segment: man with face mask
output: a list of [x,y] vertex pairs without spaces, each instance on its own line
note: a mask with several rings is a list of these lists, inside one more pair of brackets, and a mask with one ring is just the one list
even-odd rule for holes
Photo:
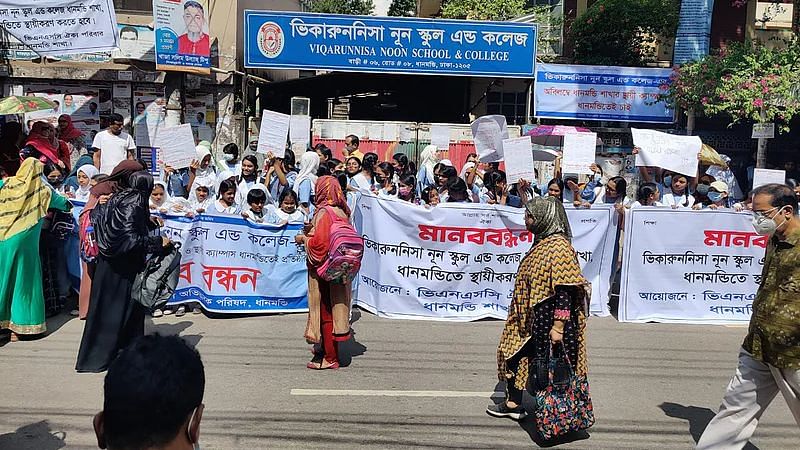
[[734,376],[730,382],[718,413],[711,421],[698,442],[697,449],[742,449],[754,432],[763,412],[779,392],[783,395],[796,421],[800,427],[800,219],[798,215],[798,201],[792,189],[782,184],[769,184],[754,189],[752,207],[754,228],[757,233],[769,237],[761,283],[752,306],[753,310],[748,332],[739,354],[739,362]]
[[160,449],[193,450],[199,449],[199,427],[204,408],[202,403],[205,384],[204,367],[199,354],[178,336],[162,336],[155,334],[140,337],[122,351],[109,368],[105,378],[103,411],[95,415],[93,423],[99,448],[112,450],[123,449]]

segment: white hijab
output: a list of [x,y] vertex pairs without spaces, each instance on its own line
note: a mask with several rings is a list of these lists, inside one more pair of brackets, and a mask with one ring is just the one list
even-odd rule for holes
[[[82,201],[88,201],[90,195],[91,183],[87,183],[85,187],[78,185],[78,188],[75,192],[75,200]],[[90,164],[87,164],[82,166],[78,169],[76,173],[82,172],[90,180],[100,172],[95,166]]]
[[210,187],[209,197],[215,197],[215,191],[214,186],[216,179],[216,173],[214,167],[214,161],[209,148],[204,145],[198,145],[196,147],[196,151],[200,164],[207,157],[211,158],[208,165],[205,169],[201,168],[196,169],[194,181],[191,187],[190,186],[189,199],[192,201],[196,200],[195,189],[199,186]]
[[172,204],[171,196],[169,195],[167,187],[167,183],[163,181],[155,181],[154,186],[161,186],[164,192],[163,197],[161,203],[154,203],[152,196],[149,201],[151,211],[157,211],[161,209],[169,209]]
[[431,144],[426,146],[423,150],[420,155],[420,167],[425,169],[427,174],[427,178],[432,180],[434,173],[434,167],[439,161],[437,157],[437,146]]
[[320,161],[319,155],[315,152],[311,152],[307,151],[301,156],[299,164],[299,172],[292,188],[298,195],[301,182],[305,180],[310,180],[311,184],[311,194],[314,195],[314,186],[317,180],[317,176],[316,174],[319,167]]

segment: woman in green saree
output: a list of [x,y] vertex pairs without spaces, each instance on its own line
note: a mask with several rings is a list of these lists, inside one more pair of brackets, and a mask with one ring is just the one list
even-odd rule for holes
[[17,335],[37,335],[46,332],[45,313],[39,243],[42,221],[50,208],[69,212],[71,205],[66,198],[56,193],[43,179],[43,163],[34,158],[27,158],[21,165],[15,176],[0,181],[0,273],[5,274],[0,279],[0,329],[11,329],[11,341],[17,341]]

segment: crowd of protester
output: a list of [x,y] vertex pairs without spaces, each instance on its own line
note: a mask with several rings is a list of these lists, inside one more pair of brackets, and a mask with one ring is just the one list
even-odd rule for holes
[[[562,173],[559,157],[548,171],[554,175],[546,184],[536,180],[509,180],[499,163],[482,163],[474,153],[459,163],[460,169],[448,158],[448,151],[429,144],[419,153],[418,165],[406,153],[395,153],[387,160],[372,152],[362,153],[358,136],[346,136],[342,159],[337,159],[330,148],[321,143],[299,155],[288,149],[282,154],[243,154],[234,142],[224,146],[218,158],[213,157],[210,142],[202,141],[196,145],[197,158],[189,167],[178,169],[162,165],[146,203],[151,215],[184,215],[192,217],[201,214],[234,215],[256,223],[280,226],[292,222],[311,222],[315,216],[317,199],[316,184],[321,177],[329,176],[336,180],[351,211],[359,194],[367,193],[432,209],[443,203],[479,203],[521,208],[535,197],[553,197],[577,208],[590,208],[594,205],[614,205],[619,214],[616,220],[622,229],[626,209],[643,207],[664,207],[699,210],[749,209],[749,201],[743,193],[752,181],[749,168],[743,172],[747,178],[742,185],[731,167],[700,165],[697,174],[690,176],[655,167],[640,167],[636,177],[619,173],[605,174],[600,164],[592,164],[590,176]],[[73,126],[68,116],[60,117],[58,128],[44,122],[31,123],[27,137],[19,123],[5,123],[0,140],[0,170],[4,177],[17,175],[22,161],[32,159],[41,163],[19,173],[30,178],[25,189],[37,189],[37,171],[41,170],[43,183],[57,196],[85,203],[85,215],[125,188],[126,178],[136,170],[114,175],[121,163],[135,159],[136,146],[132,137],[123,130],[123,118],[118,115],[110,115],[108,128],[95,136],[91,145],[84,145],[84,135]],[[75,227],[74,220],[64,207],[41,210],[37,257],[42,273],[45,316],[56,315],[64,306],[70,292],[64,246]],[[95,269],[84,263],[79,305],[72,313],[85,320],[89,312],[90,279]],[[187,312],[185,305],[173,309],[155,310],[154,317],[174,313],[181,316]],[[786,181],[800,196],[800,182],[790,178]],[[800,177],[790,164],[785,167],[789,177]],[[0,316],[0,322],[9,321],[5,316]]]

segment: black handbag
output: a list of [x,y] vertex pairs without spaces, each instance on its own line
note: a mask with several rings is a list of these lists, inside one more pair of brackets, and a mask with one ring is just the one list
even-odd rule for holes
[[131,298],[150,311],[163,308],[173,296],[179,280],[181,256],[180,249],[180,243],[174,243],[166,249],[164,254],[152,255],[147,261],[143,270],[136,275],[132,288]]
[[561,387],[565,386],[569,383],[572,370],[566,358],[566,350],[563,344],[551,344],[548,348],[547,355],[529,359],[529,373],[528,380],[526,384],[526,389],[533,397],[538,392],[550,385]]

